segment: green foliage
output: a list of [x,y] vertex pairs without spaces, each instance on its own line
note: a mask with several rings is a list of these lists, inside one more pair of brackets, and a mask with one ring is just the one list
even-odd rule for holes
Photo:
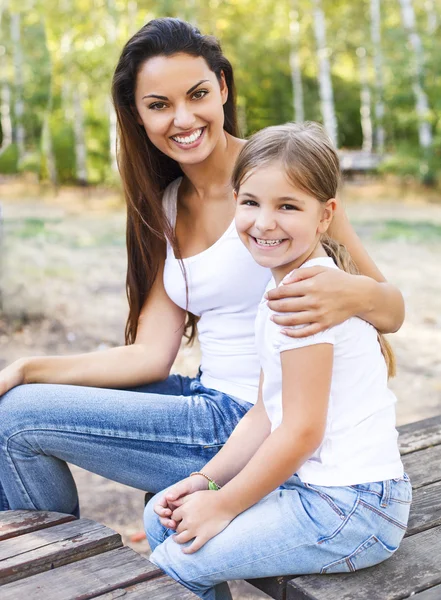
[[[88,180],[92,183],[115,181],[110,165],[108,98],[112,74],[122,47],[132,33],[150,18],[161,16],[179,16],[196,23],[204,33],[211,33],[220,38],[224,50],[234,66],[243,133],[248,135],[265,126],[292,120],[294,115],[290,59],[292,10],[297,11],[298,32],[305,114],[306,119],[321,121],[321,108],[317,78],[318,63],[314,29],[313,5],[311,0],[257,0],[141,0],[137,1],[137,14],[131,14],[134,5],[127,0],[109,3],[102,1],[94,3],[93,10],[85,0],[32,2],[25,0],[21,15],[21,41],[26,157],[21,167],[38,173],[43,180],[48,176],[48,160],[41,142],[43,124],[48,115],[59,183],[76,180],[73,92],[77,88],[83,91],[84,133],[86,139]],[[414,64],[407,34],[402,28],[399,1],[382,0],[382,41],[386,112],[384,122],[388,158],[382,167],[383,171],[413,176],[431,183],[438,178],[441,161],[441,142],[440,119],[441,111],[440,26],[432,33],[428,32],[425,0],[413,0],[424,51],[424,71],[422,83],[428,95],[431,111],[429,116],[434,129],[434,145],[427,157],[418,150],[418,123],[412,86]],[[321,0],[326,18],[327,50],[331,66],[333,89],[340,147],[360,148],[363,140],[360,119],[360,67],[356,52],[360,46],[366,49],[372,98],[372,113],[375,96],[371,46],[369,0]],[[14,106],[20,90],[14,88],[13,45],[10,35],[10,14],[5,8],[0,28],[4,54],[0,46],[2,75],[13,91],[11,106],[14,130],[18,126]],[[17,148],[13,144],[0,157],[0,174],[17,172]]]
[[18,173],[18,150],[16,144],[11,144],[0,156],[0,173],[9,174],[14,174]]

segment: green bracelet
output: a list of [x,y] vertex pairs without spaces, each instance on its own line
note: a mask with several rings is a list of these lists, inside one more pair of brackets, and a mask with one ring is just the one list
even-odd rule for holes
[[221,490],[221,486],[219,485],[211,478],[204,473],[199,471],[200,472],[192,472],[189,477],[196,475],[200,475],[204,477],[204,478],[208,480],[208,490],[215,491]]

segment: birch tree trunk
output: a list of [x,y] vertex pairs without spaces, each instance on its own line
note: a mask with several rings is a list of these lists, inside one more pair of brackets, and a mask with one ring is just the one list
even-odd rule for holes
[[360,80],[361,87],[360,96],[360,110],[362,133],[363,137],[362,148],[363,151],[371,153],[373,146],[373,132],[371,116],[371,95],[369,86],[367,61],[366,54],[366,49],[363,47],[359,47],[356,52],[359,60]]
[[293,93],[294,115],[295,122],[303,122],[305,118],[304,115],[303,89],[302,85],[301,70],[299,51],[299,34],[300,30],[299,19],[299,15],[296,9],[296,2],[292,1],[292,9],[290,12],[290,58],[291,76]]
[[403,25],[407,32],[410,45],[413,51],[413,82],[412,87],[415,98],[415,108],[418,119],[418,130],[420,147],[425,150],[431,147],[432,143],[432,129],[429,120],[429,106],[428,99],[422,84],[424,60],[421,39],[416,29],[414,8],[411,0],[399,0],[400,2],[402,19]]
[[375,144],[377,152],[381,155],[384,153],[385,140],[384,123],[384,105],[383,60],[381,44],[381,17],[380,0],[370,0],[371,24],[371,41],[373,56],[375,79]]
[[4,152],[12,143],[12,123],[10,106],[11,108],[11,92],[9,84],[6,77],[7,68],[6,67],[6,57],[4,53],[0,58],[1,87],[0,94],[0,114],[2,134],[2,142],[0,148],[0,157]]
[[23,65],[21,41],[20,30],[20,13],[11,13],[10,17],[11,21],[11,36],[13,51],[14,70],[15,104],[14,108],[15,116],[15,122],[16,140],[18,152],[18,167],[21,168],[23,164],[25,155],[25,133],[23,120],[24,112],[23,89]]
[[[107,99],[108,109],[109,131],[109,149],[111,165],[111,169],[113,173],[118,173],[117,156],[117,119],[115,110],[109,94]],[[117,40],[116,9],[115,0],[107,0],[107,4],[109,16],[109,19],[107,27],[107,42],[113,49],[116,45]]]
[[83,97],[81,88],[78,84],[73,91],[73,104],[74,120],[73,124],[74,128],[75,147],[76,167],[76,178],[78,182],[83,185],[87,185],[87,154],[84,126]]
[[434,34],[438,26],[439,16],[435,8],[434,0],[426,0],[425,5],[426,12],[427,16],[427,33],[430,35]]
[[338,137],[333,94],[330,66],[326,41],[326,26],[324,13],[322,7],[321,0],[312,0],[314,11],[314,25],[319,65],[318,76],[322,115],[325,129],[333,142],[337,147]]

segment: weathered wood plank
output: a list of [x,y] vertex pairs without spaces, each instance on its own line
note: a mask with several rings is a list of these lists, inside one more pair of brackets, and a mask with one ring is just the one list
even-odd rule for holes
[[69,522],[75,520],[75,517],[72,515],[61,513],[42,511],[21,510],[23,511],[10,511],[0,512],[0,541],[38,530]]
[[122,597],[128,600],[197,600],[197,596],[181,585],[176,582],[168,576],[164,575],[155,579],[121,589],[120,589],[95,597],[100,600],[116,600]]
[[440,600],[441,598],[441,585],[436,586],[419,593],[412,596],[412,600],[415,598],[415,600]]
[[285,600],[286,596],[286,587],[288,582],[293,579],[293,575],[289,576],[283,576],[263,578],[253,579],[247,579],[248,583],[259,589],[275,600]]
[[122,546],[121,536],[103,525],[90,520],[80,519],[68,523],[37,531],[3,541],[0,545],[0,584],[7,583],[78,560]]
[[111,591],[120,589],[158,576],[163,573],[151,563],[128,547],[123,547],[117,549],[26,578],[0,587],[2,600],[87,600]]
[[399,433],[399,445],[401,454],[403,455],[432,446],[441,444],[441,415],[400,426],[398,429]]
[[439,525],[441,525],[441,481],[418,489],[413,492],[413,499],[410,513],[408,529],[406,535],[409,536]]
[[439,481],[441,481],[441,445],[404,455],[402,458],[405,469],[411,480],[413,489]]
[[400,548],[388,561],[374,567],[362,570],[356,573],[320,576],[312,575],[299,577],[289,582],[287,586],[287,600],[348,600],[354,600],[354,593],[356,589],[356,600],[371,600],[379,598],[381,592],[381,600],[402,600],[410,595],[441,583],[441,526],[425,531],[404,539]]

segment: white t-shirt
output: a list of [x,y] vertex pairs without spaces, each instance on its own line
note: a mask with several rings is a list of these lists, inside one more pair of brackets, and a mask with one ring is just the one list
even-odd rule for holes
[[[263,401],[274,431],[282,422],[282,374],[280,352],[316,344],[328,343],[334,345],[334,355],[331,386],[325,434],[320,447],[298,470],[298,476],[306,483],[327,486],[342,486],[379,481],[402,477],[403,469],[397,444],[397,432],[395,426],[395,396],[387,386],[387,370],[374,327],[368,323],[355,317],[327,330],[305,338],[291,339],[280,332],[282,328],[269,319],[271,312],[263,299],[260,304],[256,321],[256,341],[261,364],[264,374]],[[301,267],[320,265],[337,268],[332,259],[327,257],[308,260]],[[277,287],[273,278],[266,290]]]
[[[201,383],[208,388],[212,388],[252,403],[256,402],[257,398],[260,367],[255,345],[254,326],[258,305],[271,276],[270,270],[257,265],[239,238],[233,221],[218,241],[206,250],[194,256],[183,259],[188,285],[188,310],[200,318],[197,327],[202,356],[201,363]],[[167,254],[164,271],[164,286],[169,297],[180,307],[186,308],[186,288],[181,262],[175,258],[171,245],[167,243]],[[169,184],[163,195],[163,206],[171,227],[175,227],[177,211],[177,194],[182,177]]]

